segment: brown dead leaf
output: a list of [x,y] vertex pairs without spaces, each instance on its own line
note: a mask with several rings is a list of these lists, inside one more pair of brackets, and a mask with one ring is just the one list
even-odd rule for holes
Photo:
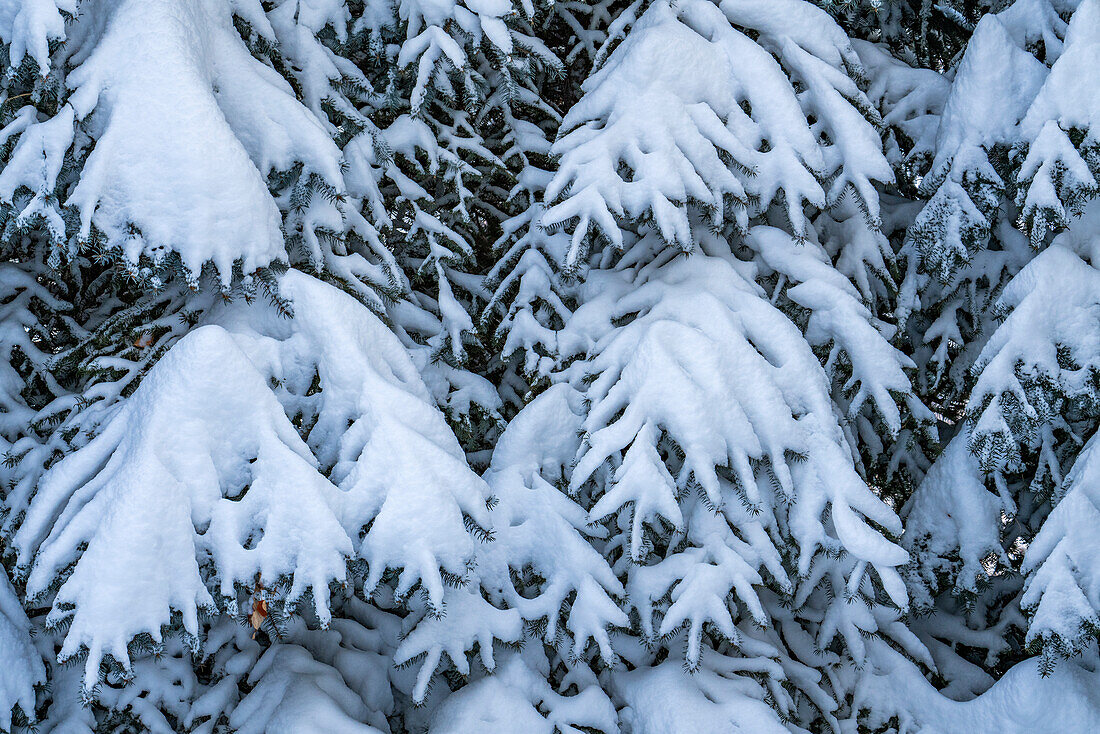
[[257,581],[253,595],[253,603],[252,610],[249,616],[249,620],[255,631],[254,631],[251,638],[255,639],[256,635],[268,613],[268,604],[261,596],[263,589],[261,582]]

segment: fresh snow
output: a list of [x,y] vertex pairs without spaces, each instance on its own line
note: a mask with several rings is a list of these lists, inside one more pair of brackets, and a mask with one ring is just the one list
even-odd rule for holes
[[35,704],[34,686],[46,682],[46,672],[42,659],[31,638],[31,625],[6,575],[0,582],[0,667],[0,727],[6,730],[10,728],[12,723],[11,715],[13,707],[17,707],[27,716],[33,716]]
[[865,680],[864,699],[881,701],[885,710],[893,709],[899,719],[897,731],[909,734],[933,734],[961,732],[1028,734],[1039,732],[1054,734],[1085,734],[1095,731],[1100,711],[1100,700],[1097,696],[1098,673],[1093,666],[1072,661],[1059,665],[1052,673],[1043,675],[1036,660],[1025,661],[1012,668],[986,692],[974,700],[959,702],[945,698],[922,677],[895,651],[880,647],[879,673]]
[[0,731],[16,734],[291,734],[314,731],[354,734],[809,734],[1075,734],[1100,730],[1100,203],[1100,0],[588,0],[537,4],[529,0],[0,0],[0,720]]
[[[292,323],[258,307],[232,307],[180,340],[89,445],[48,472],[13,543],[30,570],[27,587],[32,595],[46,591],[55,573],[75,560],[80,545],[87,544],[57,596],[51,620],[72,616],[61,655],[66,658],[87,647],[86,669],[91,678],[105,653],[128,665],[127,642],[143,631],[159,640],[161,627],[178,611],[188,632],[198,634],[198,612],[217,606],[199,571],[208,558],[217,575],[216,593],[231,601],[236,586],[289,579],[286,601],[294,603],[309,589],[321,621],[328,622],[329,582],[345,582],[345,559],[358,554],[370,563],[372,589],[386,568],[402,568],[398,596],[421,581],[433,606],[443,605],[443,571],[462,578],[475,546],[463,524],[464,515],[489,526],[485,484],[472,473],[398,340],[349,296],[294,270],[285,275],[282,288],[296,314]],[[306,413],[314,426],[304,442],[290,418]],[[314,378],[327,388],[312,397],[306,393]],[[358,531],[370,521],[373,532],[362,542]],[[320,330],[297,330],[314,319]]]

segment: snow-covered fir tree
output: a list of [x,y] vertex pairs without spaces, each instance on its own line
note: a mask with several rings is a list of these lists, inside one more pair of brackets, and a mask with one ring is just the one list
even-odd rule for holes
[[949,424],[942,433],[948,446],[912,500],[906,520],[918,606],[935,613],[919,626],[945,658],[962,649],[965,660],[949,663],[962,679],[977,665],[987,669],[962,687],[988,687],[990,676],[1026,656],[1041,651],[1045,670],[1086,648],[1090,617],[1080,609],[1055,620],[1051,602],[1037,612],[1060,556],[1049,560],[1049,544],[1062,541],[1066,509],[1052,512],[1076,484],[1069,477],[1087,476],[1085,445],[1098,426],[1096,333],[1095,216],[1086,204],[1096,191],[1096,165],[1089,100],[1096,85],[1082,61],[1096,48],[1098,7],[1093,1],[1073,5],[1022,1],[980,21],[955,76],[938,132],[937,159],[924,183],[939,186],[911,229],[913,289],[920,301],[910,322],[927,388],[933,390]]
[[[893,512],[866,487],[867,461],[878,461],[905,426],[918,428],[932,418],[908,385],[909,360],[890,345],[891,330],[867,305],[889,301],[888,246],[880,230],[879,185],[892,180],[871,104],[857,84],[862,64],[842,31],[812,5],[795,1],[773,16],[758,3],[653,3],[625,28],[624,37],[584,86],[585,94],[564,118],[554,150],[561,160],[546,190],[542,228],[558,241],[564,266],[586,282],[575,290],[579,306],[555,334],[529,318],[510,327],[514,344],[556,344],[559,369],[545,356],[527,364],[552,366],[548,379],[559,384],[520,412],[537,414],[560,401],[558,390],[569,389],[581,400],[581,438],[561,432],[575,447],[547,478],[559,476],[603,537],[603,556],[624,586],[625,603],[604,612],[604,624],[625,628],[626,638],[573,640],[573,654],[635,669],[629,676],[606,674],[631,710],[636,731],[661,731],[672,722],[656,713],[708,690],[708,674],[757,674],[696,717],[711,727],[779,725],[779,721],[827,722],[853,715],[835,670],[864,663],[864,636],[893,629],[908,600],[895,570],[906,558],[887,536],[899,526]],[[553,277],[543,270],[543,293],[555,294]],[[789,608],[815,611],[805,619]]]
[[1095,731],[1100,555],[1093,536],[1100,506],[1100,216],[1095,108],[1100,50],[1100,0],[547,0],[0,0],[0,732],[274,732],[707,734],[723,732],[1012,731],[1043,703],[1042,731]]

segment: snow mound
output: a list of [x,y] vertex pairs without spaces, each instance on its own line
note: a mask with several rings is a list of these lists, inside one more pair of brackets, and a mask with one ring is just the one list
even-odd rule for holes
[[[878,198],[873,182],[894,179],[876,131],[862,111],[871,105],[844,67],[858,68],[858,57],[828,15],[804,2],[783,2],[782,17],[771,5],[749,0],[720,3],[691,0],[677,3],[657,2],[649,7],[604,65],[583,84],[585,95],[565,116],[552,152],[562,158],[544,196],[552,205],[542,216],[543,225],[551,229],[568,224],[574,238],[565,263],[572,267],[583,258],[590,227],[619,250],[625,246],[617,220],[650,221],[664,240],[689,250],[696,244],[688,209],[697,208],[715,226],[728,219],[746,230],[749,218],[763,212],[782,194],[785,212],[796,235],[805,235],[804,202],[823,209],[851,192],[865,205],[870,221],[878,218]],[[791,79],[808,88],[797,95]]]
[[281,278],[281,290],[295,314],[283,319],[272,306],[239,303],[221,309],[172,347],[90,443],[58,463],[46,475],[14,540],[31,595],[48,593],[53,579],[72,564],[55,598],[50,621],[71,620],[60,657],[67,658],[87,647],[86,674],[93,680],[105,653],[126,664],[128,642],[143,631],[157,640],[176,612],[189,634],[197,635],[199,610],[230,604],[237,587],[251,588],[258,578],[270,589],[286,582],[285,602],[293,604],[310,591],[321,623],[329,621],[329,583],[344,583],[347,559],[359,556],[370,566],[366,584],[372,590],[387,569],[399,570],[396,592],[402,598],[419,583],[433,606],[443,605],[444,576],[463,579],[473,559],[475,542],[466,526],[489,528],[486,485],[468,468],[461,450],[396,337],[353,298],[294,270]]
[[[296,99],[290,84],[272,69],[252,57],[235,29],[227,4],[213,0],[132,0],[97,9],[97,22],[81,22],[74,31],[75,67],[65,78],[71,93],[56,116],[26,127],[0,177],[0,199],[10,203],[21,186],[34,193],[17,213],[23,221],[39,215],[52,222],[52,235],[59,247],[67,232],[54,193],[65,157],[71,154],[81,166],[81,177],[62,206],[78,213],[77,242],[87,242],[94,237],[135,267],[144,260],[158,266],[175,252],[192,280],[211,261],[227,285],[238,262],[246,274],[285,257],[280,211],[264,180],[271,173],[302,165],[305,176],[314,173],[341,191],[340,152],[316,117]],[[90,136],[95,146],[86,153]]]
[[46,682],[46,671],[42,660],[31,639],[31,625],[5,572],[0,580],[0,729],[7,731],[11,729],[13,707],[18,707],[27,718],[34,719],[36,700],[34,686]]

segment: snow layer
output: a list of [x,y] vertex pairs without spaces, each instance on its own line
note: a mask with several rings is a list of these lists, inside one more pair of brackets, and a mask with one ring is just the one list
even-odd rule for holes
[[18,706],[29,720],[35,717],[36,695],[33,687],[46,682],[46,672],[43,662],[31,639],[31,625],[5,572],[0,580],[0,729],[10,731],[12,708]]
[[616,673],[613,678],[616,689],[626,705],[619,715],[633,734],[786,734],[789,730],[781,724],[774,710],[768,704],[752,695],[754,686],[749,680],[739,684],[717,671],[706,668],[692,675],[683,669],[681,661],[670,660],[652,668]]
[[[490,672],[498,669],[492,641],[516,644],[525,639],[524,623],[543,625],[542,642],[560,646],[571,656],[578,659],[593,641],[604,660],[617,661],[609,628],[625,626],[630,622],[617,601],[626,594],[621,583],[591,542],[604,535],[579,505],[560,489],[564,468],[571,463],[576,452],[581,421],[581,396],[567,385],[557,385],[543,393],[512,420],[496,446],[492,463],[485,477],[496,500],[493,512],[494,541],[478,546],[470,588],[446,593],[444,616],[423,618],[398,648],[395,659],[399,665],[422,656],[413,700],[424,701],[430,680],[445,653],[453,666],[465,675],[471,671],[465,652],[478,643],[481,667]],[[520,576],[534,572],[543,580],[535,585],[521,583]]]
[[[1066,235],[1037,256],[1007,286],[1000,300],[1002,308],[1012,311],[989,340],[979,356],[974,372],[979,375],[967,408],[976,420],[973,430],[975,437],[989,436],[992,440],[982,446],[980,459],[983,471],[1000,470],[1016,456],[1015,445],[1042,446],[1049,453],[1050,435],[1041,427],[1055,421],[1068,402],[1094,399],[1095,389],[1091,376],[1100,366],[1100,272],[1065,245],[1073,242]],[[1060,483],[1062,471],[1054,464],[1050,467],[1055,484]],[[1014,515],[1015,507],[1005,498],[1007,512]],[[1044,456],[1044,464],[1050,464],[1049,456]]]
[[936,588],[940,574],[949,573],[959,591],[975,591],[987,574],[983,562],[990,554],[1002,555],[999,540],[1001,501],[985,488],[977,459],[970,452],[965,431],[950,441],[914,494],[903,514],[906,529],[904,543],[915,562],[905,570],[911,575],[910,589],[914,591],[914,602],[919,608],[930,609],[933,602],[926,590]]
[[915,666],[898,653],[882,644],[875,644],[874,652],[875,671],[863,677],[858,701],[886,713],[867,720],[869,725],[884,724],[892,716],[898,716],[897,734],[1093,734],[1100,719],[1100,672],[1089,661],[1059,664],[1050,675],[1042,675],[1037,658],[1021,662],[1004,674],[988,691],[971,701],[957,702],[946,698],[927,682]]
[[1085,131],[1094,129],[1100,120],[1100,106],[1094,93],[1094,74],[1100,62],[1100,4],[1095,0],[1082,0],[1072,16],[1064,37],[1064,46],[1022,121],[1021,132],[1026,139],[1033,140],[1047,121],[1053,121],[1064,130],[1077,129]]
[[1042,63],[1016,45],[1001,19],[995,15],[985,15],[976,26],[956,75],[945,107],[936,145],[937,154],[934,168],[939,169],[966,147],[991,146],[995,143],[1013,141],[1015,126],[1023,117],[1047,76],[1047,69]]
[[574,696],[562,696],[555,693],[547,683],[548,665],[541,651],[526,651],[522,654],[511,654],[495,673],[471,684],[447,699],[434,714],[429,734],[465,734],[482,731],[503,734],[549,734],[595,730],[609,732],[618,731],[616,710],[610,699],[596,687],[591,687]]
[[1060,491],[1060,500],[1028,548],[1022,570],[1030,576],[1020,605],[1032,614],[1026,638],[1029,644],[1037,642],[1056,648],[1045,652],[1070,656],[1087,647],[1092,640],[1093,630],[1100,629],[1100,541],[1095,530],[1100,524],[1100,434],[1091,439],[1080,452]]
[[[857,557],[877,565],[889,576],[889,566],[904,562],[904,554],[848,512],[857,511],[885,527],[900,532],[900,522],[860,481],[844,457],[822,368],[795,327],[722,260],[700,256],[686,258],[665,268],[658,278],[639,286],[617,302],[594,298],[578,311],[577,320],[637,315],[631,323],[609,331],[590,350],[594,356],[584,368],[596,377],[586,392],[593,405],[584,422],[588,434],[570,484],[575,489],[612,454],[633,445],[640,431],[666,430],[685,453],[685,468],[717,505],[723,502],[715,467],[731,466],[750,503],[761,501],[761,491],[749,461],[769,460],[783,496],[799,499],[793,508],[800,520],[792,521],[796,536],[805,531],[799,565],[805,571],[818,542],[829,544],[809,520],[824,503],[833,503],[833,517],[843,545]],[[786,451],[810,457],[807,461],[788,462]],[[639,484],[649,491],[662,485]]]
[[[368,588],[374,588],[387,568],[401,570],[396,590],[401,597],[419,581],[432,605],[443,605],[443,573],[462,579],[475,549],[465,522],[489,528],[486,485],[470,471],[456,439],[431,401],[408,355],[389,330],[352,297],[294,270],[281,278],[281,290],[295,311],[292,319],[281,318],[272,307],[244,304],[228,306],[178,342],[159,362],[93,441],[48,472],[14,540],[32,595],[45,592],[60,570],[76,561],[56,597],[51,619],[71,618],[61,658],[88,648],[87,675],[93,680],[104,653],[126,663],[128,642],[141,631],[157,639],[175,611],[190,634],[198,634],[198,611],[218,604],[206,584],[228,599],[238,585],[250,588],[258,577],[269,586],[286,579],[291,604],[310,590],[322,624],[329,620],[328,583],[345,581],[345,559],[357,555],[369,563]],[[300,435],[292,419],[309,428]]]
[[31,594],[42,593],[85,541],[88,546],[55,598],[55,618],[66,617],[58,605],[76,605],[61,657],[68,657],[88,646],[88,675],[93,680],[103,653],[127,662],[126,644],[139,632],[148,631],[159,641],[161,626],[169,623],[171,609],[181,612],[186,629],[196,634],[198,609],[214,607],[197,562],[208,553],[221,573],[223,595],[232,593],[234,581],[246,583],[260,574],[266,579],[294,576],[293,599],[311,586],[321,595],[331,578],[342,579],[351,544],[328,508],[334,502],[335,488],[315,473],[311,457],[264,380],[224,330],[210,326],[193,331],[166,355],[98,437],[46,475],[14,542],[25,559],[37,550],[28,585]]
[[132,264],[144,256],[159,264],[171,252],[178,253],[187,271],[195,278],[205,263],[213,262],[226,285],[237,261],[246,273],[285,257],[280,213],[264,179],[271,171],[286,171],[299,163],[341,191],[340,153],[315,116],[296,100],[292,88],[279,74],[252,57],[234,28],[228,7],[220,1],[132,0],[97,9],[96,22],[81,22],[72,38],[74,67],[65,80],[72,93],[56,116],[28,127],[0,176],[0,198],[10,202],[17,187],[28,186],[36,195],[21,216],[44,212],[65,155],[85,148],[77,132],[91,136],[96,144],[83,162],[81,177],[65,203],[79,212],[79,240],[86,241],[95,229]]
[[897,126],[912,142],[907,156],[911,159],[934,156],[936,149],[936,137],[944,107],[952,88],[951,82],[942,75],[930,69],[912,67],[895,58],[886,47],[853,39],[852,43],[870,80],[867,97],[883,111],[883,124],[888,127]]
[[380,730],[362,723],[367,716],[367,710],[361,699],[350,689],[338,670],[315,660],[307,649],[290,644],[273,646],[259,660],[249,675],[249,682],[256,685],[234,710],[229,724],[237,734],[298,734],[304,727],[333,734],[380,734]]
[[[695,255],[674,260],[631,289],[620,273],[590,274],[590,294],[562,334],[562,344],[587,355],[565,373],[590,402],[583,421],[584,436],[569,483],[570,493],[596,492],[588,519],[617,528],[632,563],[626,567],[627,608],[638,615],[644,636],[661,640],[685,627],[688,665],[700,663],[703,625],[711,625],[731,641],[743,639],[735,618],[767,626],[777,612],[764,591],[766,578],[801,603],[821,584],[831,584],[839,600],[846,593],[872,593],[873,578],[897,605],[907,605],[907,594],[896,569],[908,555],[876,528],[900,534],[900,521],[855,472],[845,438],[836,420],[826,374],[796,327],[729,263],[719,258]],[[873,629],[878,622],[866,607],[838,602],[830,605],[817,632],[820,647],[840,633],[858,658],[862,646],[859,629]],[[652,556],[650,536],[672,529],[678,550]]]
[[[871,180],[892,181],[892,172],[882,153],[878,135],[849,99],[867,100],[842,69],[842,56],[858,64],[854,53],[827,15],[803,2],[784,3],[784,23],[773,22],[778,16],[758,2],[723,2],[720,9],[709,2],[695,0],[673,4],[653,3],[606,63],[582,85],[586,95],[565,115],[553,152],[562,157],[545,196],[553,204],[542,217],[544,225],[552,228],[569,222],[574,235],[566,265],[575,265],[583,254],[590,225],[618,249],[624,246],[617,220],[650,220],[663,239],[690,250],[696,240],[688,215],[688,203],[695,202],[716,225],[726,218],[746,228],[749,217],[763,211],[782,191],[794,232],[804,233],[803,202],[822,207],[852,190],[866,203],[871,218],[877,218],[877,197]],[[799,96],[791,85],[792,76],[809,89]],[[834,145],[822,146],[819,134],[829,135]],[[754,30],[760,37],[759,44],[741,29]],[[820,181],[833,176],[828,192]]]
[[49,45],[51,41],[63,40],[66,36],[64,19],[60,11],[75,15],[78,0],[3,0],[0,4],[0,39],[8,48],[8,60],[12,66],[17,67],[23,62],[25,56],[30,56],[37,65],[41,75],[46,76],[50,70]]

